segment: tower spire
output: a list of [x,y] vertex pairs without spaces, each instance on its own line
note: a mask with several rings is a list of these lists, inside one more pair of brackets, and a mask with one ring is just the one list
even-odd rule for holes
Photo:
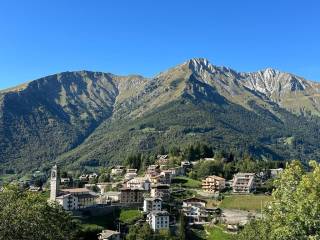
[[57,196],[58,196],[59,190],[60,179],[59,176],[59,170],[57,165],[54,165],[52,168],[51,172],[50,189],[50,199],[51,201],[55,201]]

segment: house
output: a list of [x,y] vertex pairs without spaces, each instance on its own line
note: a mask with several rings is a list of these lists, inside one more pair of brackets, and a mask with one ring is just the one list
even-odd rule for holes
[[71,194],[66,194],[56,197],[56,202],[64,208],[62,209],[69,211],[74,210],[78,210],[79,208],[78,198]]
[[103,194],[108,191],[108,190],[113,188],[113,183],[109,182],[100,182],[102,183],[97,183],[96,186],[100,189],[100,193]]
[[68,185],[71,181],[72,180],[68,177],[64,178],[62,178],[60,179],[61,183],[61,184],[66,185]]
[[126,173],[137,173],[137,169],[127,169]]
[[233,192],[236,193],[248,193],[252,192],[255,188],[255,182],[254,184],[255,178],[255,173],[238,173],[234,175],[232,184]]
[[283,171],[283,168],[279,168],[275,169],[271,169],[269,170],[270,172],[270,176],[271,178],[275,178],[279,176]]
[[160,198],[144,198],[144,200],[143,211],[147,213],[153,211],[161,211],[162,209],[162,199]]
[[152,229],[155,231],[157,231],[163,229],[169,229],[169,213],[166,211],[153,211],[149,213],[147,217],[147,221]]
[[90,175],[89,173],[89,177],[88,175],[89,180],[98,178],[100,176],[96,173],[91,173]]
[[29,187],[29,191],[34,192],[40,192],[42,190],[41,187],[37,187],[37,186],[32,185]]
[[120,190],[121,194],[120,195],[120,203],[129,203],[127,204],[134,203],[143,203],[143,194],[145,193],[144,189],[135,189],[123,188],[121,189]]
[[98,196],[89,190],[85,188],[73,188],[69,189],[61,189],[62,195],[66,195],[70,194],[74,197],[78,199],[78,209],[81,209],[94,206],[95,204],[96,206],[96,200],[98,197]]
[[143,189],[149,192],[151,183],[149,179],[145,177],[136,177],[126,182],[126,188],[133,189]]
[[219,192],[225,188],[226,186],[226,182],[224,178],[218,176],[214,176],[214,175],[212,176],[208,176],[206,179],[202,180],[202,189],[206,192],[213,192],[211,193]]
[[183,167],[184,174],[185,174],[192,168],[193,164],[189,161],[182,161],[181,164],[182,169]]
[[160,172],[161,173],[156,175],[150,176],[148,174],[146,175],[150,180],[151,184],[171,184],[172,175],[172,171],[170,170],[163,170]]
[[169,161],[169,159],[168,155],[157,155],[157,161],[156,159],[157,164],[162,165],[167,165]]
[[270,171],[263,171],[256,173],[254,179],[254,184],[255,188],[258,188],[263,186],[266,181],[270,178]]
[[120,240],[120,232],[115,231],[111,230],[103,230],[102,233],[99,234],[98,237],[99,240]]
[[146,177],[150,177],[148,178],[156,176],[160,174],[160,166],[158,165],[150,165],[147,169],[146,173]]
[[104,196],[107,201],[115,202],[119,202],[121,197],[121,192],[109,191],[110,192],[106,192],[105,191]]
[[151,184],[155,185],[158,184],[162,183],[164,176],[159,174],[159,175],[149,177]]
[[204,200],[195,197],[191,197],[193,198],[190,198],[183,200],[182,211],[183,213],[186,217],[189,223],[200,222],[202,222],[207,221],[207,220],[209,216],[208,212],[205,207],[207,202]]
[[151,197],[157,198],[161,198],[164,201],[166,201],[170,199],[170,185],[166,184],[154,184],[156,185],[151,185],[151,191],[150,193]]
[[111,175],[122,175],[124,173],[125,169],[125,167],[120,165],[118,165],[114,167],[111,171]]
[[173,177],[180,176],[184,175],[184,170],[180,165],[179,167],[169,168],[168,171],[171,171],[171,176]]
[[161,183],[166,184],[171,184],[172,172],[169,170],[164,170],[159,174],[162,176],[161,181]]
[[125,180],[130,180],[136,177],[137,177],[137,169],[127,169],[125,176],[124,175]]
[[84,182],[89,180],[89,176],[90,175],[84,174],[80,176],[79,179],[80,181],[84,181]]
[[132,179],[136,177],[137,177],[137,173],[126,173],[124,177],[125,181],[131,180]]
[[189,207],[192,206],[197,207],[201,207],[205,208],[207,203],[208,202],[204,200],[199,198],[193,197],[186,199],[182,201],[183,205],[181,206],[185,207]]

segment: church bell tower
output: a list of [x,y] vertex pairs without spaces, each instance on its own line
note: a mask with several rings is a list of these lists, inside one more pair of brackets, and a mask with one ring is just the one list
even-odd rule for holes
[[60,181],[58,168],[57,165],[54,165],[52,168],[51,172],[50,189],[50,199],[51,201],[55,201],[57,196],[58,196],[59,188]]

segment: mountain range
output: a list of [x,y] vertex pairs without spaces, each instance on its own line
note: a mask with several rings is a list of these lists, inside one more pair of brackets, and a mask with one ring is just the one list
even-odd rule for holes
[[268,68],[257,72],[247,73],[238,72],[229,68],[212,65],[207,59],[196,58],[187,61],[152,78],[145,78],[139,75],[119,76],[109,73],[85,71],[65,72],[49,76],[9,89],[0,91],[0,173],[9,169],[19,173],[50,165],[53,161],[57,161],[71,168],[91,166],[106,166],[110,164],[122,162],[128,154],[133,152],[156,153],[162,147],[178,146],[183,148],[191,143],[204,142],[218,150],[249,152],[257,158],[281,160],[299,159],[303,161],[319,158],[320,134],[320,84],[295,75]]

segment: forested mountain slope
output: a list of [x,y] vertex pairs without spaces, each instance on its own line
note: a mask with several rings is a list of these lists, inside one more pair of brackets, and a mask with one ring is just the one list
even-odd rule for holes
[[150,79],[139,76],[116,76],[112,74],[86,71],[62,73],[46,77],[0,93],[0,161],[3,169],[11,168],[17,171],[32,169],[48,164],[55,160],[72,167],[103,165],[123,161],[127,154],[136,151],[150,153],[158,151],[161,146],[168,147],[174,145],[185,146],[193,142],[205,142],[217,149],[226,149],[234,151],[248,151],[259,158],[286,159],[298,158],[304,160],[313,158],[317,159],[320,154],[319,148],[320,142],[319,131],[320,123],[319,84],[288,73],[282,73],[272,69],[268,69],[254,73],[240,73],[228,68],[214,66],[205,59],[192,59]]

